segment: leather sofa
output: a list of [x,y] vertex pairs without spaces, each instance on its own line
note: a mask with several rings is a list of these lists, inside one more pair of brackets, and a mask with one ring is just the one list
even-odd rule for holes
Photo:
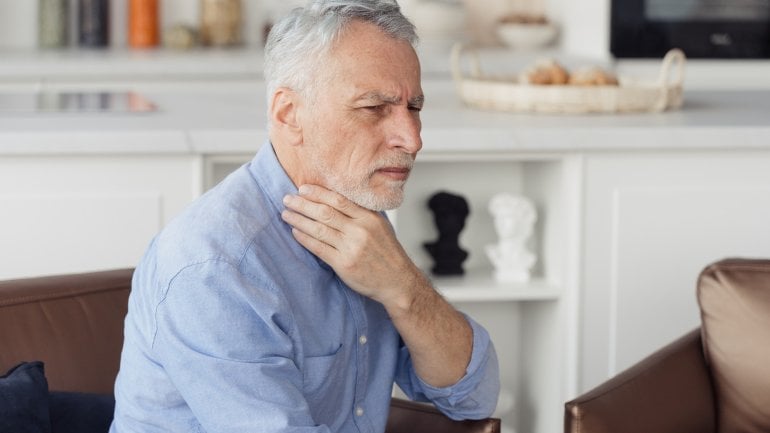
[[568,433],[753,433],[770,432],[770,260],[728,259],[713,264],[704,269],[698,278],[697,297],[701,313],[701,326],[666,346],[592,390],[566,403],[564,431]]
[[[11,280],[0,282],[0,373],[24,361],[42,361],[45,365],[45,374],[50,392],[76,392],[85,397],[98,394],[111,396],[114,382],[118,369],[123,337],[123,321],[127,311],[127,301],[131,285],[132,269]],[[466,433],[500,433],[500,420],[495,418],[460,422],[451,420],[429,405],[393,399],[386,433],[429,432]],[[82,416],[111,418],[112,413],[102,414],[85,411]]]

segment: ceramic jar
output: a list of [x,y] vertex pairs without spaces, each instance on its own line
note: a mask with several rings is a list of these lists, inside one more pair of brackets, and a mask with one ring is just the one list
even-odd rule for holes
[[241,44],[242,22],[242,5],[240,0],[201,0],[201,7],[200,14],[201,18],[200,35],[201,44],[208,46],[231,46]]
[[68,0],[39,0],[39,20],[38,24],[39,34],[39,46],[42,48],[55,48],[67,46],[68,34]]

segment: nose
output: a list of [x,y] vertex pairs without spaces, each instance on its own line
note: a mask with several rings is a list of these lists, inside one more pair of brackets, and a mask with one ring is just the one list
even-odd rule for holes
[[422,148],[421,129],[421,122],[418,110],[417,112],[406,107],[399,106],[394,112],[393,120],[390,124],[388,134],[388,143],[390,147],[400,149],[405,152],[411,154],[415,154]]

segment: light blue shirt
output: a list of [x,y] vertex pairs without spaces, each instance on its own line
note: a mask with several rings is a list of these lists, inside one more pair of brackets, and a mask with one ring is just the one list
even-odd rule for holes
[[290,228],[280,217],[283,196],[297,191],[279,163],[269,142],[253,159],[191,205],[154,239],[134,274],[119,375],[115,386],[116,408],[111,433],[192,432],[342,432],[381,433],[385,427],[394,380],[410,398],[429,401],[454,419],[488,417],[495,408],[499,387],[497,358],[487,332],[473,320],[473,353],[465,377],[453,386],[438,389],[425,384],[415,373],[408,352],[382,305],[349,289],[328,266],[301,246],[292,236]]

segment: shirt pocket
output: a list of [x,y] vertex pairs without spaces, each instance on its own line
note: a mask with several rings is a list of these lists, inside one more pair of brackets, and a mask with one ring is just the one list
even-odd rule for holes
[[344,353],[343,346],[341,343],[333,353],[326,355],[305,357],[303,371],[303,392],[309,403],[313,404],[314,400],[322,399],[331,395],[340,395],[334,391],[340,391],[335,388],[344,385],[344,374],[347,369],[344,364]]

